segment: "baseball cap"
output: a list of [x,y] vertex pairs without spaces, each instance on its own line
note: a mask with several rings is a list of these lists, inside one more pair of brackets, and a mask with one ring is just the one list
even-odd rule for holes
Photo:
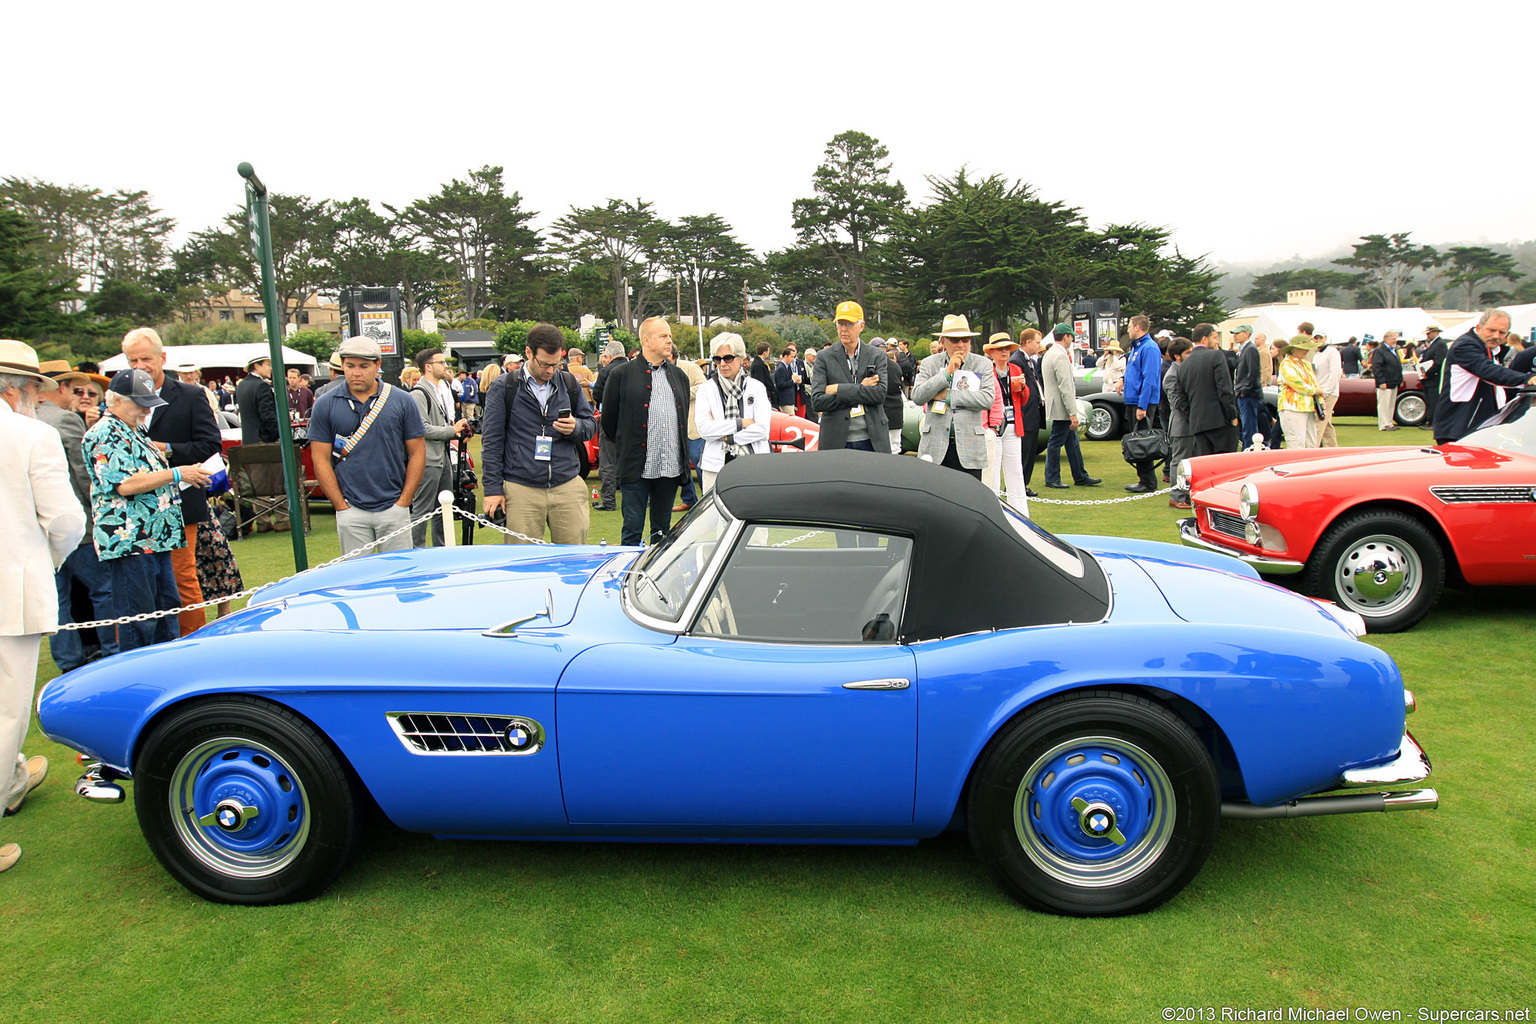
[[344,340],[337,350],[338,357],[345,358],[350,357],[378,361],[382,360],[382,351],[377,342],[362,336],[354,336]]
[[1069,336],[1074,333],[1073,329],[1069,324],[1063,323],[1058,323],[1052,330],[1052,334],[1057,337],[1065,336]]
[[1250,324],[1240,324],[1233,328],[1231,334],[1243,333],[1254,334],[1254,327]]
[[135,403],[145,408],[154,408],[168,404],[156,391],[149,373],[139,369],[126,369],[117,372],[111,379],[107,389],[111,392],[131,398]]
[[840,303],[836,308],[834,319],[852,322],[864,321],[864,312],[860,304],[851,300]]

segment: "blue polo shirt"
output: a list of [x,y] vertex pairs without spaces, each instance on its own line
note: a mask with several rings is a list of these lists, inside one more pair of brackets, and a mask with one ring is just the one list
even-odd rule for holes
[[[396,387],[361,442],[343,459],[331,461],[347,504],[369,511],[383,511],[399,501],[404,487],[407,460],[403,441],[424,436],[424,428],[417,405],[406,390]],[[310,440],[335,446],[337,436],[345,437],[354,433],[382,393],[382,381],[377,392],[367,401],[358,401],[344,384],[328,391],[317,398],[311,411],[308,433]]]

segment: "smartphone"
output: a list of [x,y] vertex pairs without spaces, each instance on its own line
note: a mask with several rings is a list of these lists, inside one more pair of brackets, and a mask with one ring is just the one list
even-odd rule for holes
[[564,407],[559,410],[559,414],[558,418],[562,419],[571,417],[571,411],[570,407]]

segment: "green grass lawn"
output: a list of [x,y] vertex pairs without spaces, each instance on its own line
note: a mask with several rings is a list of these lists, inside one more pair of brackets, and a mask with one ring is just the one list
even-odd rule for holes
[[[131,804],[93,806],[73,796],[74,755],[33,735],[26,749],[53,759],[53,775],[0,835],[25,847],[22,864],[0,878],[0,920],[7,938],[0,995],[12,1021],[695,1021],[1161,1021],[1166,1007],[1237,1007],[1399,1010],[1530,1007],[1536,990],[1536,744],[1529,648],[1536,593],[1505,590],[1447,595],[1425,622],[1408,634],[1368,638],[1396,657],[1420,703],[1410,725],[1435,762],[1440,811],[1224,823],[1214,854],[1190,888],[1151,915],[1091,922],[1028,913],[1000,894],[974,860],[965,837],[951,834],[911,848],[444,842],[372,824],[356,862],[327,894],[305,905],[258,909],[217,906],[195,898],[164,874],[140,837]],[[1054,531],[1174,539],[1176,512],[1161,497],[1107,506],[1031,505],[1035,519]],[[292,572],[288,536],[266,534],[234,545],[248,584]],[[1118,496],[1135,477],[1114,443],[1084,444],[1090,473],[1105,478],[1102,487],[1059,492],[1072,499]],[[1343,444],[1419,443],[1420,431],[1381,435],[1363,418],[1340,427]],[[316,513],[308,549],[313,564],[338,553],[331,517]],[[593,514],[593,538],[618,542],[619,515]],[[40,682],[55,675],[45,647]]]

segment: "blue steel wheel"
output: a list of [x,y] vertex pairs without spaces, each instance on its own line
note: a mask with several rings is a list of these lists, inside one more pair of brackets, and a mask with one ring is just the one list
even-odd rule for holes
[[170,873],[196,894],[217,902],[262,905],[309,899],[329,886],[350,859],[356,844],[359,815],[351,781],[341,760],[321,734],[291,711],[252,697],[231,697],[186,705],[158,724],[143,745],[135,771],[135,803],[141,828],[153,851]]
[[1106,916],[1146,911],[1174,896],[1200,869],[1213,846],[1219,825],[1220,795],[1213,760],[1198,736],[1180,717],[1147,699],[1116,691],[1082,691],[1047,699],[1003,729],[979,759],[970,790],[968,818],[974,849],[1006,891],[1035,910],[1081,916]]

